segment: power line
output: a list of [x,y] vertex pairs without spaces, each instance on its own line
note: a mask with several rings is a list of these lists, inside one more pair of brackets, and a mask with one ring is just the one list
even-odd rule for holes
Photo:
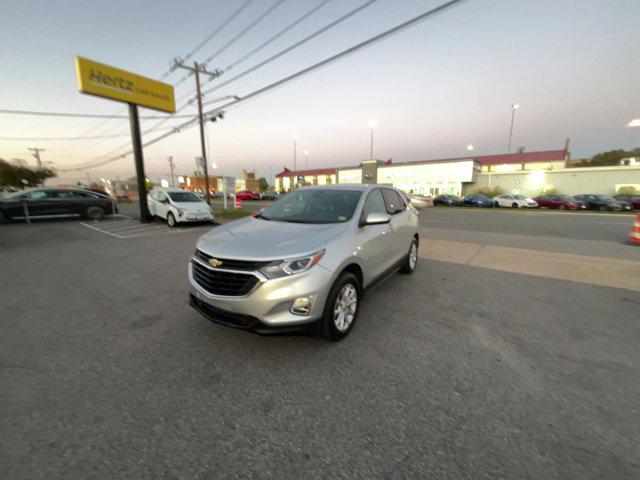
[[293,50],[299,47],[330,29],[334,27],[373,4],[379,0],[370,0],[350,11],[316,31],[277,53],[242,72],[215,86],[209,89],[204,91],[204,94],[208,94],[241,78],[270,63]]
[[[209,119],[226,109],[245,101],[267,92],[324,66],[393,35],[435,15],[441,13],[457,4],[461,3],[466,0],[450,0],[377,35],[344,50],[334,55],[268,85],[243,96],[238,99],[228,103],[211,111],[206,114],[208,120]],[[195,125],[197,119],[192,119],[175,127],[170,131],[163,134],[144,143],[143,146],[145,147],[155,144],[172,135],[180,132]],[[125,158],[132,152],[129,151],[102,161],[70,170],[76,170],[97,167],[117,160],[121,158]]]
[[312,15],[332,0],[322,0],[319,4],[314,7],[295,20],[277,33],[261,44],[237,60],[233,62],[222,70],[227,71],[246,60],[265,47],[269,45],[293,28],[302,22],[307,18]]
[[[81,136],[59,137],[0,137],[0,141],[75,141],[86,140],[107,139],[114,138],[129,137],[131,133],[124,133],[122,134],[99,135],[93,136]],[[171,129],[173,127],[167,126],[169,127],[151,128],[146,131]]]
[[[0,109],[0,114],[30,115],[35,116],[67,117],[72,118],[98,118],[121,119],[129,120],[129,117],[124,115],[94,114],[63,112],[32,111],[25,110]],[[150,116],[141,116],[142,119],[161,119],[184,118],[190,118],[194,115],[152,115]]]
[[[183,62],[188,60],[213,38],[225,28],[243,11],[255,0],[247,0],[235,11],[215,29],[182,58]],[[170,75],[175,69],[173,66],[160,78],[163,79]]]
[[[227,49],[245,35],[269,15],[283,3],[287,0],[275,0],[277,1],[255,19],[246,27],[233,37],[205,60],[205,61],[200,63],[205,69],[211,61],[216,57]],[[187,74],[181,78],[175,83],[174,87],[176,87],[188,80],[193,75]]]

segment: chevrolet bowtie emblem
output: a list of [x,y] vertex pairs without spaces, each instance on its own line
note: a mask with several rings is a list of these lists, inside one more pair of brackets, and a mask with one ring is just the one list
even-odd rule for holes
[[208,263],[213,267],[218,267],[224,263],[218,259],[212,258],[208,260]]

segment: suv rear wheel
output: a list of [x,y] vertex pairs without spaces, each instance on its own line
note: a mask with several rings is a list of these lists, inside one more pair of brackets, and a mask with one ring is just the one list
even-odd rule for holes
[[320,329],[322,336],[330,340],[337,341],[346,337],[351,330],[356,320],[358,313],[359,302],[361,298],[361,286],[356,276],[349,272],[344,272],[336,281],[332,287],[327,299],[324,310],[322,319],[320,321]]

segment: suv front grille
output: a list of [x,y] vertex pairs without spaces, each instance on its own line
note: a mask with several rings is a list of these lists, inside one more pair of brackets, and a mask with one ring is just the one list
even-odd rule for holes
[[[255,271],[270,263],[269,261],[251,261],[231,259],[227,259],[216,257],[215,258],[223,263],[219,266],[221,268],[234,270]],[[197,249],[194,255],[206,263],[213,257]]]
[[257,277],[249,273],[240,273],[210,269],[200,264],[196,261],[192,261],[192,269],[194,280],[204,289],[208,292],[215,295],[236,296],[241,296],[249,293],[258,281]]

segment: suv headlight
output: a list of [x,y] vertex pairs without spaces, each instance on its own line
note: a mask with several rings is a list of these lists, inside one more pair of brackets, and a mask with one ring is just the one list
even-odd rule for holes
[[260,269],[259,271],[268,278],[271,279],[283,277],[304,272],[310,269],[321,259],[325,252],[325,250],[321,250],[310,255],[298,258],[271,262]]

